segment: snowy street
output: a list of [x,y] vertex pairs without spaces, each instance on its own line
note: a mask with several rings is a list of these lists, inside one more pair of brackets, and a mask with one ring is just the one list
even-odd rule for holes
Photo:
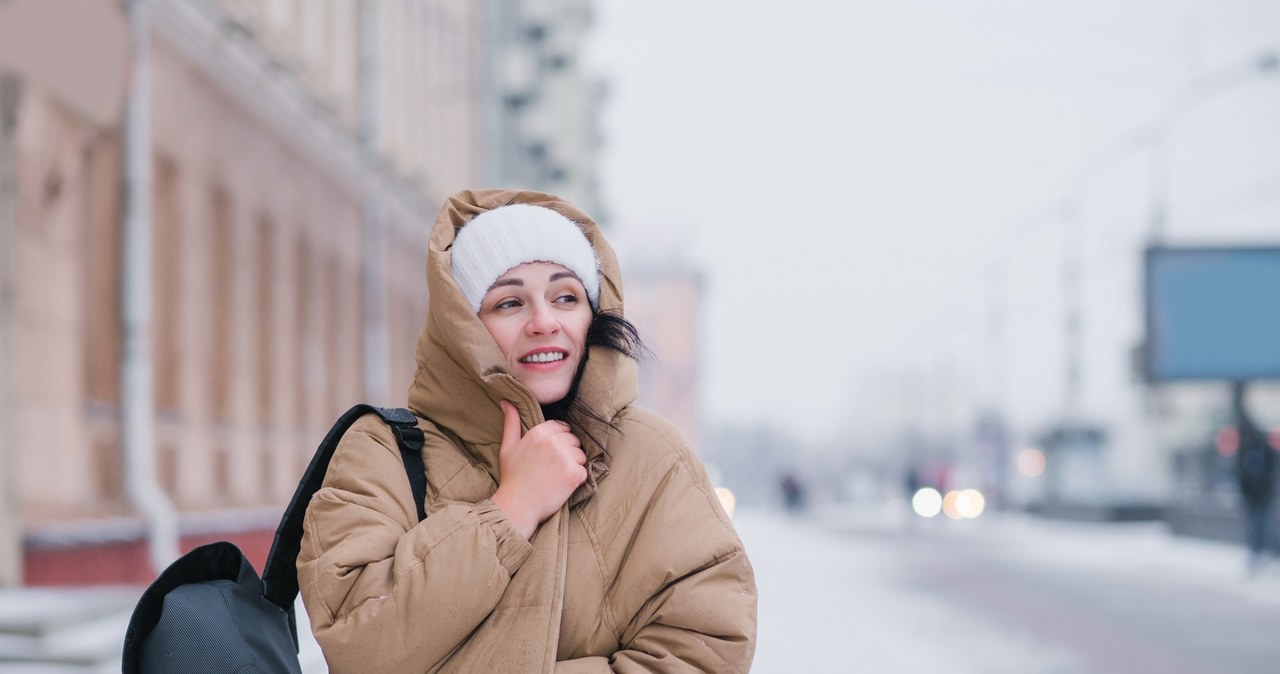
[[803,518],[762,511],[742,511],[733,518],[755,566],[760,594],[759,642],[753,673],[766,674],[818,671],[893,673],[943,671],[953,674],[1093,674],[1147,672],[1167,674],[1220,673],[1258,674],[1280,672],[1280,569],[1273,567],[1259,577],[1246,576],[1244,550],[1232,545],[1172,536],[1156,523],[1090,524],[1037,519],[995,512],[970,521],[908,519],[875,513],[824,513]]
[[[1157,523],[1085,524],[994,512],[966,521],[830,511],[795,518],[778,511],[741,510],[733,518],[755,567],[760,597],[758,645],[753,674],[816,672],[991,674],[1276,674],[1280,666],[1280,564],[1255,577],[1246,576],[1244,549],[1234,545],[1171,535]],[[0,596],[0,652],[0,673],[103,674],[119,670],[119,646],[136,591],[126,588],[9,591]],[[321,674],[328,669],[309,631],[303,628],[301,660],[306,674]]]

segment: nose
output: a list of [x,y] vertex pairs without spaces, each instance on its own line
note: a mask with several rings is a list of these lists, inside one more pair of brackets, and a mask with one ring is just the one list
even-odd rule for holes
[[528,322],[526,324],[526,331],[531,335],[544,335],[558,332],[560,325],[551,305],[546,302],[538,301],[529,304],[530,313]]

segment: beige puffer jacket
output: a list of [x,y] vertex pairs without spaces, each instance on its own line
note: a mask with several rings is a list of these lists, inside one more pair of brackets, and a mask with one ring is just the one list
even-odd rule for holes
[[317,639],[334,674],[646,672],[748,672],[755,648],[756,594],[753,572],[737,534],[719,504],[703,468],[677,428],[658,415],[635,406],[636,366],[632,360],[600,348],[590,351],[579,394],[616,428],[598,423],[575,429],[588,456],[589,479],[560,511],[544,522],[527,543],[489,498],[500,480],[498,459],[503,423],[499,400],[511,400],[519,408],[525,431],[544,420],[534,397],[511,376],[495,343],[467,304],[451,275],[449,249],[457,230],[478,212],[514,202],[549,206],[582,225],[602,265],[600,309],[622,310],[621,284],[616,258],[592,221],[569,203],[542,193],[487,190],[458,193],[449,199],[432,229],[428,259],[429,313],[417,350],[417,372],[408,399],[426,435],[427,519],[419,524],[396,444],[389,429],[373,416],[358,421],[339,446],[322,488],[309,506],[298,567],[301,592]]

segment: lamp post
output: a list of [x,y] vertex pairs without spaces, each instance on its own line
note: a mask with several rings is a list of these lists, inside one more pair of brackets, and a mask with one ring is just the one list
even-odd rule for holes
[[1274,51],[1266,51],[1247,60],[1197,77],[1177,89],[1153,118],[1117,137],[1084,159],[1069,177],[1066,195],[1060,205],[1064,231],[1063,271],[1064,313],[1063,321],[1065,366],[1064,407],[1068,415],[1075,414],[1082,386],[1083,368],[1079,343],[1083,329],[1083,318],[1079,296],[1080,266],[1079,257],[1081,253],[1078,211],[1087,185],[1102,169],[1112,165],[1144,147],[1149,148],[1149,173],[1148,240],[1150,245],[1159,245],[1165,238],[1168,219],[1171,145],[1169,141],[1174,125],[1186,112],[1215,94],[1258,77],[1280,72],[1280,56]]
[[1064,423],[1080,423],[1080,406],[1085,374],[1084,359],[1081,345],[1085,324],[1084,308],[1081,293],[1084,219],[1080,215],[1084,208],[1088,187],[1105,170],[1127,159],[1153,143],[1152,124],[1144,124],[1133,128],[1100,147],[1083,159],[1069,176],[1064,196],[1052,205],[1053,217],[1061,223],[1062,231],[1061,273],[1063,300],[1063,419]]
[[[1084,313],[1080,296],[1081,290],[1082,220],[1079,216],[1085,191],[1101,170],[1117,163],[1144,148],[1148,149],[1150,162],[1148,236],[1150,244],[1155,245],[1163,240],[1167,226],[1171,147],[1169,141],[1175,124],[1186,112],[1215,94],[1280,69],[1280,59],[1274,51],[1267,51],[1243,62],[1205,74],[1188,82],[1173,93],[1154,117],[1117,137],[1085,158],[1069,177],[1065,195],[1059,204],[1059,217],[1063,227],[1062,285],[1063,291],[1063,381],[1062,424],[1065,429],[1083,424],[1080,407],[1084,376],[1084,361],[1081,345],[1084,329]],[[1147,387],[1148,408],[1159,403],[1159,396],[1154,387]]]
[[1156,245],[1162,243],[1167,233],[1170,207],[1169,202],[1172,148],[1169,141],[1174,126],[1182,115],[1214,94],[1262,76],[1280,71],[1280,56],[1274,51],[1267,51],[1241,63],[1205,74],[1190,81],[1174,92],[1160,112],[1148,125],[1148,135],[1151,146],[1150,162],[1149,244]]
[[[1170,96],[1161,110],[1147,125],[1147,138],[1150,145],[1149,160],[1149,191],[1147,245],[1152,248],[1163,245],[1167,240],[1170,211],[1172,139],[1175,125],[1188,111],[1224,91],[1280,71],[1280,56],[1274,50],[1261,53],[1247,60],[1202,75],[1186,83]],[[1159,381],[1144,376],[1146,383],[1141,392],[1146,419],[1144,431],[1150,449],[1158,454],[1161,441],[1160,423],[1168,414],[1168,405],[1165,393]]]

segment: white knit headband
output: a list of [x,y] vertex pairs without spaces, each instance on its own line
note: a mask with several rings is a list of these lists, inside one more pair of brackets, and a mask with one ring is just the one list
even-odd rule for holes
[[454,278],[473,309],[478,313],[484,296],[495,281],[510,269],[528,262],[549,262],[561,265],[576,274],[583,284],[593,309],[598,307],[599,289],[599,264],[593,249],[580,228],[568,218],[549,208],[524,204],[512,204],[487,211],[476,216],[459,231],[452,246],[451,261]]

